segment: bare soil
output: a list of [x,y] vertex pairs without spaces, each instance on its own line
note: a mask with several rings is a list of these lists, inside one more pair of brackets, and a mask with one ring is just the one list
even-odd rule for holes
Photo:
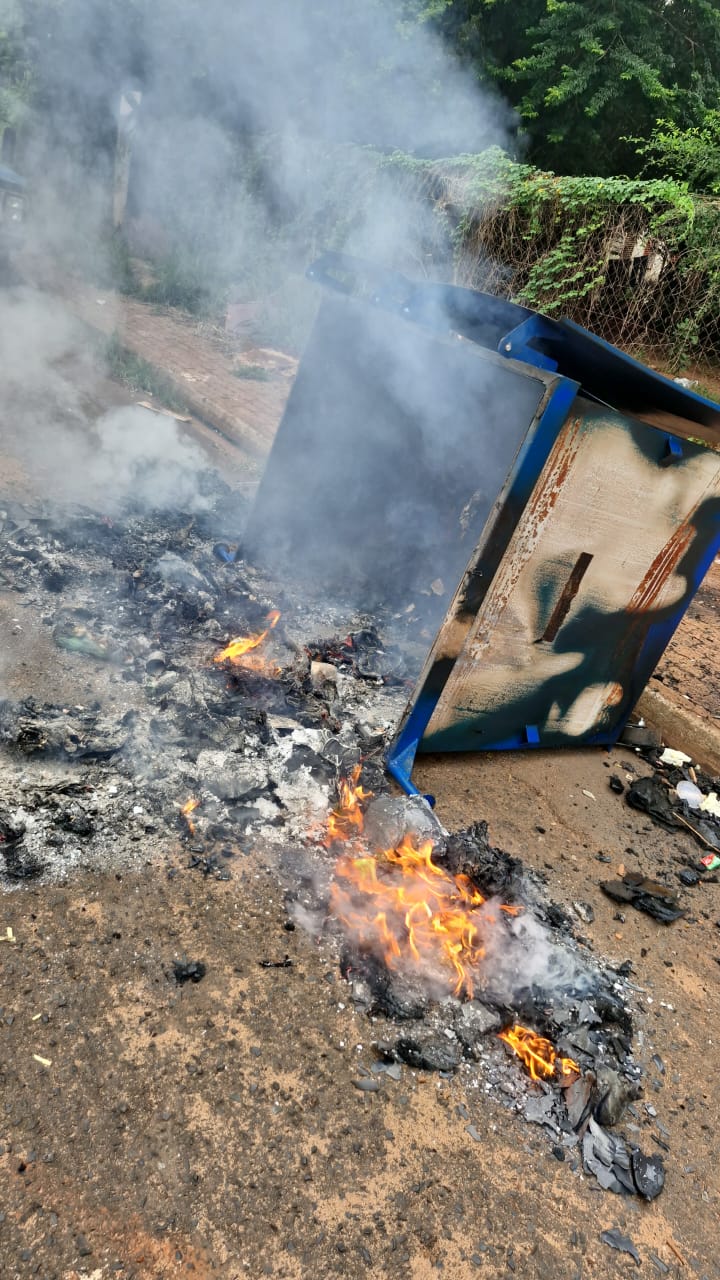
[[[621,1274],[635,1264],[600,1243],[599,1232],[615,1225],[632,1237],[643,1259],[639,1274],[656,1274],[650,1251],[678,1274],[688,1274],[675,1249],[702,1275],[716,1276],[718,1098],[713,1075],[718,997],[717,884],[686,892],[693,917],[667,928],[629,910],[622,926],[596,884],[608,871],[596,853],[650,873],[698,850],[639,819],[607,787],[609,761],[599,752],[427,761],[417,771],[421,783],[437,792],[440,817],[452,827],[486,815],[495,841],[545,872],[554,899],[592,903],[596,922],[583,928],[591,946],[610,958],[631,959],[645,1008],[638,1056],[648,1070],[645,1099],[669,1132],[667,1188],[653,1205],[618,1199],[552,1156],[548,1138],[484,1094],[474,1068],[448,1079],[404,1069],[402,1080],[370,1095],[353,1088],[359,1063],[369,1067],[381,1028],[351,1009],[332,945],[287,930],[275,867],[260,851],[231,861],[232,881],[222,884],[189,871],[181,848],[147,849],[148,867],[140,873],[93,875],[4,894],[0,935],[10,926],[17,942],[3,942],[0,1058],[3,1092],[0,1140],[4,1187],[0,1245],[5,1274],[13,1276],[333,1276],[518,1275],[536,1277]],[[208,967],[203,982],[178,987],[171,974],[175,959],[201,959]],[[639,1142],[651,1152],[656,1125],[641,1103]],[[261,968],[288,955],[292,968]],[[654,1053],[663,1058],[664,1076],[649,1062]],[[621,775],[625,751],[611,757]],[[468,1117],[482,1141],[467,1135]]]
[[[159,846],[149,836],[136,869],[72,875],[65,882],[0,889],[0,1273],[51,1280],[201,1277],[444,1277],[461,1280],[477,1275],[568,1278],[628,1274],[718,1277],[720,1102],[715,1078],[720,946],[720,889],[715,881],[683,891],[687,919],[665,927],[628,908],[623,923],[597,883],[619,867],[670,875],[701,852],[691,838],[663,832],[608,789],[609,773],[646,768],[635,753],[621,750],[425,758],[415,771],[418,785],[437,796],[438,816],[449,829],[487,818],[493,842],[545,874],[550,895],[564,905],[591,903],[595,922],[577,925],[590,947],[612,960],[630,959],[638,989],[637,1056],[648,1072],[635,1137],[649,1153],[667,1129],[667,1186],[651,1205],[601,1192],[594,1180],[554,1157],[548,1137],[483,1091],[481,1074],[469,1065],[450,1078],[405,1069],[372,1094],[353,1087],[361,1065],[369,1067],[382,1026],[352,1009],[332,942],[289,930],[273,854],[260,848],[230,859],[231,880],[222,883],[189,870],[181,842]],[[79,701],[103,692],[86,660],[12,639],[19,601],[0,596],[0,633],[12,667],[12,691]],[[23,478],[14,463],[12,431],[0,414],[4,493]],[[614,1226],[633,1239],[642,1262],[607,1248],[599,1233]],[[202,982],[178,986],[171,971],[178,960],[202,960],[208,970]],[[25,636],[41,629],[26,609]],[[289,968],[260,967],[289,957]]]

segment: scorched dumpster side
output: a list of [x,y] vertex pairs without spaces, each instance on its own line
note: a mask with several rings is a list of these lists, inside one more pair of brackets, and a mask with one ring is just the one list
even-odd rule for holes
[[448,286],[413,283],[337,255],[326,255],[312,272],[333,291],[325,297],[267,466],[247,533],[248,546],[316,581],[351,583],[373,604],[400,606],[419,583],[439,578],[454,592],[387,757],[390,770],[408,791],[415,752],[481,750],[614,742],[720,546],[720,407],[655,373],[573,323],[553,320],[493,296]]

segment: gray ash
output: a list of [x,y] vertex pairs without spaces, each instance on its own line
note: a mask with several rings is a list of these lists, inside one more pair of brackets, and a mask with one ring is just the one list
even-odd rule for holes
[[[334,684],[312,679],[312,656],[320,627],[330,636],[353,635],[368,655],[394,651],[394,642],[383,642],[383,619],[371,619],[342,604],[329,608],[269,579],[241,560],[218,560],[218,541],[232,536],[243,516],[243,500],[216,479],[203,479],[205,511],[127,509],[111,518],[77,506],[8,504],[0,514],[0,574],[22,606],[37,615],[44,666],[55,648],[69,681],[93,693],[62,702],[34,695],[0,700],[0,748],[4,763],[0,797],[13,823],[26,825],[22,852],[3,860],[17,881],[21,875],[64,876],[76,867],[99,868],[148,860],[148,849],[170,844],[181,858],[191,844],[197,845],[192,870],[225,875],[212,861],[227,846],[245,847],[245,836],[258,835],[261,844],[302,837],[325,818],[337,773],[362,759],[367,785],[379,790],[386,733],[399,719],[405,693],[364,677],[353,664],[341,664]],[[271,608],[283,613],[265,648],[272,661],[269,673],[212,661],[233,637],[262,632]],[[189,796],[199,797],[193,837],[180,812]],[[81,811],[67,803],[69,786],[82,788]],[[409,638],[418,625],[411,618],[399,626]]]

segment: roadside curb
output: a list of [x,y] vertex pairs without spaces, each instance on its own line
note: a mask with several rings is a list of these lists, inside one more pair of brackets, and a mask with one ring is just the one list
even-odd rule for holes
[[[163,377],[186,411],[212,430],[216,431],[240,453],[246,453],[255,458],[265,458],[269,450],[268,442],[250,423],[237,417],[230,416],[213,403],[211,397],[192,391],[168,369],[155,361],[148,359],[141,344],[136,345],[124,335],[120,344],[122,349],[140,358],[156,373]],[[99,328],[93,332],[104,333]]]
[[[249,454],[255,458],[265,458],[270,450],[267,439],[257,432],[250,423],[236,416],[230,416],[213,403],[210,397],[188,391],[187,386],[175,378],[167,369],[157,365],[152,365],[164,376],[186,405],[188,412],[209,427],[217,432],[240,452]],[[136,354],[142,355],[139,349]]]
[[672,701],[657,689],[648,688],[642,694],[634,710],[649,724],[660,732],[666,745],[682,750],[704,769],[715,775],[720,775],[720,722],[717,726],[702,719],[690,710]]
[[[142,360],[148,367],[161,376],[189,413],[241,452],[258,461],[267,457],[290,389],[289,385],[245,387],[241,394],[234,394],[237,382],[223,358],[213,351],[206,351],[208,372],[202,379],[190,375],[191,361],[186,372],[178,373],[178,361],[187,335],[184,328],[178,326],[178,340],[173,347],[173,329],[162,333],[153,332],[152,319],[143,313],[138,317],[131,309],[134,304],[117,299],[115,308],[100,311],[89,304],[88,300],[65,292],[58,295],[71,313],[91,333],[107,340],[114,336],[121,350]],[[172,346],[174,360],[158,358],[160,344]],[[170,322],[166,316],[157,320],[167,327]]]

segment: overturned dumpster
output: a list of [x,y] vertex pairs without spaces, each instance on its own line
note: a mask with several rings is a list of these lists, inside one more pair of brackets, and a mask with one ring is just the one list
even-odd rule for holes
[[646,368],[574,323],[556,321],[491,295],[438,284],[416,284],[341,255],[327,254],[309,273],[327,288],[245,532],[247,550],[295,577],[367,602],[401,608],[420,581],[450,585],[433,642],[388,756],[388,767],[407,790],[416,752],[485,750],[614,742],[720,546],[720,407]]

